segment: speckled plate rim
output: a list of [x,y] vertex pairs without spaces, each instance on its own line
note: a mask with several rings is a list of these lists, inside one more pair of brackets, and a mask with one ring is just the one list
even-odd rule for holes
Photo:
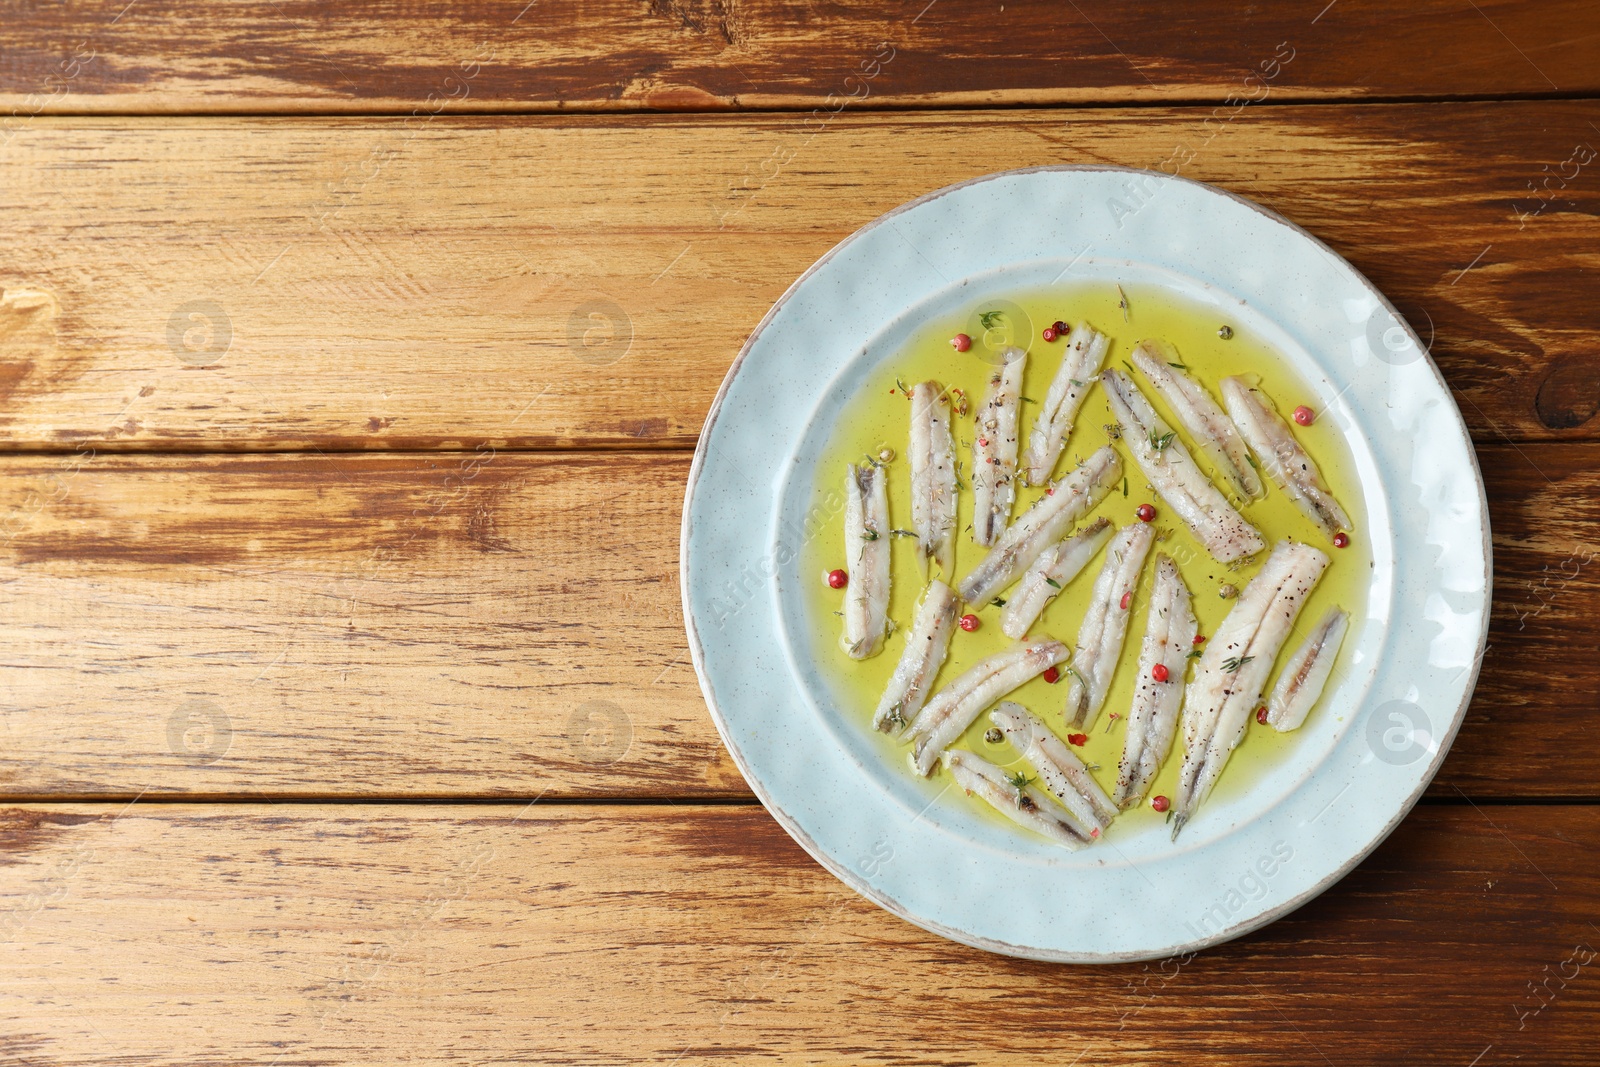
[[[761,320],[733,363],[712,404],[697,447],[687,483],[680,543],[680,584],[691,657],[714,722],[733,759],[753,791],[782,826],[820,864],[860,894],[906,920],[945,937],[986,950],[1020,957],[1061,962],[1111,962],[1158,958],[1191,952],[1246,934],[1290,912],[1338,881],[1372,851],[1405,817],[1435,775],[1458,730],[1476,682],[1486,638],[1492,582],[1492,559],[1486,499],[1476,458],[1457,407],[1421,341],[1372,283],[1318,239],[1274,212],[1224,190],[1160,172],[1114,167],[1059,166],[1032,168],[987,175],[928,193],[868,223],[830,250],[797,279]],[[1373,740],[1382,721],[1376,714],[1396,703],[1364,704],[1357,714],[1366,719],[1365,737],[1373,752],[1359,762],[1365,768],[1375,754],[1381,762],[1404,773],[1406,780],[1400,793],[1386,798],[1379,821],[1368,818],[1352,840],[1334,840],[1332,847],[1340,853],[1337,860],[1314,863],[1314,876],[1308,879],[1298,870],[1291,891],[1239,915],[1225,915],[1217,930],[1186,938],[1139,938],[1137,931],[1120,945],[1103,945],[1086,950],[1069,945],[1037,943],[1041,938],[1014,939],[991,936],[971,929],[971,923],[946,921],[900,899],[902,895],[874,881],[864,862],[853,868],[843,859],[841,843],[825,839],[837,827],[824,825],[821,834],[806,822],[817,822],[817,810],[798,802],[791,782],[780,782],[775,790],[771,768],[759,766],[746,747],[762,734],[760,723],[751,734],[749,722],[730,719],[717,683],[732,684],[727,664],[710,660],[728,649],[704,643],[699,618],[714,581],[721,576],[708,562],[697,565],[697,549],[711,523],[697,512],[708,500],[701,488],[729,398],[752,354],[759,351],[770,327],[819,276],[862,239],[932,202],[995,182],[1071,179],[1076,175],[1098,175],[1123,182],[1122,189],[1144,193],[1133,200],[1141,210],[1165,187],[1202,192],[1248,210],[1283,232],[1282,237],[1328,260],[1372,302],[1365,335],[1370,339],[1377,323],[1387,354],[1374,343],[1367,346],[1368,367],[1388,368],[1409,390],[1424,385],[1428,404],[1407,403],[1412,419],[1430,418],[1433,422],[1425,451],[1436,459],[1441,451],[1448,453],[1444,476],[1458,493],[1464,475],[1475,498],[1472,514],[1454,516],[1470,526],[1465,539],[1458,534],[1439,543],[1447,550],[1477,550],[1467,588],[1426,586],[1431,599],[1416,608],[1419,617],[1432,621],[1441,610],[1446,614],[1439,638],[1455,640],[1446,654],[1460,659],[1468,638],[1460,623],[1472,623],[1470,641],[1472,651],[1459,678],[1449,681],[1443,707],[1431,689],[1426,696],[1412,684],[1409,699],[1431,702],[1443,728],[1430,734],[1406,733],[1413,748],[1420,736],[1427,760],[1401,762],[1383,758]],[[759,649],[743,648],[736,655],[754,661],[734,672],[740,675],[772,670],[772,664],[763,665]],[[762,598],[775,592],[775,581],[752,592],[752,603],[774,613],[777,605],[763,603]],[[1414,515],[1395,516],[1395,526],[1418,532]],[[880,325],[894,318],[903,307],[884,307],[878,317]],[[765,544],[767,532],[755,521],[750,542]],[[1322,810],[1327,811],[1355,782],[1354,775]],[[769,502],[757,512],[774,524],[777,517]],[[1438,606],[1434,602],[1444,591],[1455,594],[1453,602]],[[1411,730],[1417,724],[1403,713],[1397,723]],[[1442,517],[1423,500],[1428,519]],[[779,718],[774,721],[780,730],[795,725]],[[1390,399],[1402,398],[1390,381]],[[962,882],[955,892],[969,892],[972,887]],[[1126,252],[1113,241],[1114,255]],[[832,377],[832,371],[817,381],[819,385]],[[752,620],[759,623],[763,612],[757,611]],[[1057,247],[1056,253],[1069,252],[1071,248]],[[849,789],[849,782],[831,783]],[[1423,668],[1437,666],[1429,659]],[[953,871],[949,879],[961,882]],[[1420,712],[1420,704],[1407,704]]]

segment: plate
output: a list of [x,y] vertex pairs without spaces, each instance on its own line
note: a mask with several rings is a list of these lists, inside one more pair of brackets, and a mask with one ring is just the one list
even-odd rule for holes
[[[889,911],[940,935],[990,951],[1053,962],[1111,962],[1176,957],[1239,936],[1291,911],[1339,880],[1396,827],[1436,773],[1463,718],[1484,652],[1491,589],[1489,532],[1484,488],[1461,416],[1422,342],[1370,282],[1329,248],[1274,212],[1214,187],[1157,172],[1107,167],[1048,167],[997,173],[934,192],[880,217],[841,242],[795,282],[757,326],[728,374],[709,412],[689,476],[681,539],[681,581],[690,650],[714,722],[748,784],[788,833],[834,876]],[[799,563],[831,412],[889,359],[932,310],[1074,279],[1156,283],[1217,307],[1275,345],[1345,435],[1362,488],[1373,562],[1365,616],[1351,619],[1349,669],[1318,711],[1327,727],[1240,794],[1210,800],[1176,845],[1156,831],[1128,835],[1073,853],[1022,833],[1002,833],[972,805],[937,799],[945,782],[917,780],[880,758],[863,710],[837,707],[806,638]]]

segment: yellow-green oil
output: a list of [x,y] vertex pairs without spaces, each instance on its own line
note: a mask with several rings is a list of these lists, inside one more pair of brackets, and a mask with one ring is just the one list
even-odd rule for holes
[[[1113,339],[1106,366],[1121,368],[1134,379],[1218,486],[1240,503],[1157,392],[1124,362],[1138,341],[1157,337],[1175,346],[1180,360],[1220,403],[1219,381],[1229,375],[1252,374],[1285,417],[1300,403],[1316,408],[1316,399],[1270,345],[1218,310],[1156,287],[1080,282],[1010,297],[1031,322],[1030,336],[1011,339],[1028,350],[1020,424],[1020,447],[1065,352],[1065,339],[1043,342],[1039,330],[1053,321],[1087,321]],[[952,349],[950,337],[973,329],[975,307],[956,307],[929,322],[840,412],[818,476],[818,499],[843,484],[848,464],[893,448],[888,480],[891,526],[911,527],[908,445],[910,401],[897,387],[931,379],[965,391],[969,413],[951,420],[965,490],[960,492],[954,586],[988,551],[972,541],[970,475],[974,409],[981,403],[991,371],[980,342],[965,354]],[[1157,507],[1158,541],[1135,596],[1119,665],[1105,703],[1079,753],[1108,792],[1114,787],[1133,690],[1156,551],[1174,557],[1191,592],[1202,635],[1213,634],[1233,603],[1218,592],[1228,583],[1242,590],[1266,554],[1235,567],[1215,562],[1149,486],[1125,445],[1118,445],[1127,478],[1126,496],[1119,485],[1095,511],[1120,527],[1136,520],[1133,509],[1145,502]],[[805,544],[800,563],[816,657],[847,717],[876,739],[888,773],[910,773],[901,744],[873,730],[870,718],[903,650],[924,583],[914,537],[893,536],[890,616],[897,627],[877,657],[853,661],[839,647],[843,591],[827,588],[825,572],[845,567],[843,510]],[[1311,625],[1334,603],[1361,618],[1371,571],[1371,553],[1349,448],[1330,418],[1293,430],[1355,525],[1348,547],[1339,550],[1272,484],[1265,498],[1240,508],[1270,546],[1286,536],[1327,550],[1333,562],[1304,607],[1278,661],[1281,665]],[[1264,770],[1291,756],[1299,737],[1328,712],[1319,704],[1298,733],[1282,734],[1253,720],[1213,795],[1219,798],[1245,790]],[[1000,630],[998,606],[968,605],[982,622],[977,632],[956,631],[934,689],[1012,642]],[[1030,633],[1054,636],[1073,648],[1102,553],[1046,607]],[[1106,442],[1113,417],[1101,387],[1086,399],[1056,470],[1057,478]],[[1062,713],[1068,687],[1064,678],[1054,685],[1035,678],[1010,696],[1066,736]],[[1163,818],[1149,807],[1149,796],[1173,796],[1182,747],[1181,731],[1143,806],[1120,816],[1110,833],[1151,825]],[[1018,762],[1009,744],[985,742],[986,714],[957,743],[1004,766]],[[1014,518],[1044,491],[1019,487]],[[953,791],[943,802],[988,806]],[[1014,313],[989,321],[1004,330]],[[1329,690],[1342,672],[1347,646]]]

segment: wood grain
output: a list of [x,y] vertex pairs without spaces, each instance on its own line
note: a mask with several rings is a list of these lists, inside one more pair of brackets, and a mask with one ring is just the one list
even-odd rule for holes
[[[453,796],[649,797],[748,796],[709,719],[686,652],[677,585],[679,507],[690,457],[680,453],[514,454],[7,457],[0,466],[0,566],[8,610],[0,629],[0,714],[7,757],[0,765],[0,795],[27,798],[114,796]],[[1600,646],[1600,445],[1484,447],[1496,537],[1496,592],[1490,651],[1468,716],[1434,791],[1436,795],[1596,797],[1600,766],[1593,725],[1600,708],[1600,662],[1572,650]]]
[[1311,229],[1376,281],[1432,344],[1475,435],[1485,441],[1593,437],[1600,428],[1600,311],[1568,295],[1570,280],[1596,267],[1600,189],[1593,162],[1541,202],[1524,187],[1599,138],[1600,102],[1252,109],[1221,123],[1206,109],[841,116],[812,136],[796,116],[450,120],[34,120],[0,156],[0,207],[15,219],[0,244],[0,448],[162,450],[522,448],[690,445],[728,365],[762,314],[809,264],[857,227],[923,192],[997,169],[1051,163],[1162,164],[1180,144],[1196,153],[1182,173],[1250,196]]
[[331,10],[305,1],[212,3],[141,0],[136,5],[18,4],[0,29],[0,105],[20,111],[370,111],[437,107],[538,110],[785,107],[1042,104],[1124,101],[1222,100],[1260,86],[1245,79],[1286,48],[1294,61],[1270,85],[1282,99],[1594,93],[1599,23],[1592,3],[1518,0],[1464,4],[1425,0],[1399,8],[1367,0],[1240,7],[1215,1],[1183,5],[1011,0],[1005,5],[836,3],[822,9],[767,0],[540,0],[419,5],[363,0]]
[[624,455],[517,456],[487,452],[454,456],[72,457],[10,462],[1,478],[8,519],[1,551],[8,605],[0,683],[7,757],[0,765],[0,792],[11,795],[139,793],[302,795],[695,795],[744,790],[707,717],[686,651],[678,594],[676,534],[686,462]]
[[[929,935],[857,897],[801,852],[759,807],[335,806],[50,805],[0,813],[0,884],[6,893],[3,1050],[23,1063],[394,1063],[598,1063],[821,1062],[964,1064],[1022,1060],[1051,1063],[1346,1064],[1591,1063],[1599,999],[1593,905],[1600,882],[1592,857],[1600,839],[1591,808],[1419,807],[1380,850],[1326,895],[1257,934],[1193,957],[1101,968],[1043,965],[989,955]],[[1196,889],[1196,915],[1233,887],[1222,877]]]

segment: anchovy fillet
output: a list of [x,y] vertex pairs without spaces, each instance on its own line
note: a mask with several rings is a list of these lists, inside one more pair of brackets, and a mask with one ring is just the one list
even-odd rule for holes
[[925,577],[930,558],[937,564],[944,579],[953,579],[957,498],[955,448],[947,412],[942,400],[944,390],[937,381],[927,381],[913,387],[911,401],[910,462],[912,530],[916,533],[920,550],[918,558]]
[[945,659],[960,605],[959,599],[945,582],[936,578],[929,582],[901,657],[874,714],[873,724],[878,730],[887,732],[907,724],[921,711],[933,681]]
[[1039,771],[1042,783],[1071,813],[1079,825],[1080,832],[1096,839],[1118,812],[1118,808],[1094,779],[1086,766],[1042,721],[1015,702],[1004,701],[991,712],[990,719],[1000,729],[1019,754]]
[[1136,346],[1131,355],[1132,362],[1144,374],[1218,470],[1223,474],[1243,500],[1250,501],[1264,497],[1266,489],[1251,461],[1249,450],[1235,425],[1200,382],[1185,372],[1174,348],[1163,341],[1148,339]]
[[[1088,843],[1064,810],[1045,794],[1022,779],[1012,780],[1000,768],[972,753],[960,750],[952,750],[944,754],[944,762],[958,785],[968,793],[979,796],[1018,825],[1047,837],[1069,849],[1076,850]],[[1025,782],[1020,789],[1017,780]]]
[[1300,511],[1330,537],[1343,530],[1353,530],[1351,520],[1322,480],[1318,468],[1296,439],[1267,396],[1238,377],[1222,379],[1220,387],[1230,415],[1267,475],[1282,488]]
[[978,663],[931,697],[901,739],[915,741],[911,760],[918,773],[925,776],[931,772],[941,753],[964,733],[983,709],[1049,668],[1067,660],[1070,650],[1058,640],[1042,639],[1017,644]]
[[1111,406],[1123,429],[1122,435],[1140,467],[1165,502],[1177,513],[1193,534],[1220,563],[1253,555],[1265,546],[1257,530],[1241,516],[1197,466],[1184,445],[1131,380],[1113,367],[1101,375]]
[[1207,644],[1185,693],[1183,728],[1185,749],[1174,806],[1174,839],[1211,791],[1233,751],[1243,736],[1275,660],[1306,598],[1329,564],[1327,555],[1312,546],[1285,540],[1278,543],[1256,576],[1249,583],[1214,636]]
[[1020,397],[1027,351],[1014,346],[1001,351],[1003,365],[992,374],[985,400],[976,411],[972,479],[974,498],[973,527],[974,540],[981,545],[993,545],[1007,527],[1015,497],[1018,450]]
[[1122,462],[1114,449],[1106,444],[1039,498],[1018,520],[1004,531],[984,559],[968,574],[959,587],[960,596],[969,604],[985,604],[1015,580],[1051,544],[1061,539],[1074,522],[1097,506],[1122,475]]
[[[1198,626],[1192,607],[1191,596],[1173,559],[1159,553],[1139,661],[1136,687],[1129,715],[1114,800],[1121,810],[1141,802],[1172,748],[1182,703],[1184,679]],[[1166,680],[1157,681],[1155,666],[1165,667]]]
[[881,651],[887,632],[891,558],[886,479],[882,469],[871,464],[850,466],[846,481],[845,543],[849,581],[844,604],[844,630],[841,645],[849,656],[856,659],[868,659]]
[[1283,669],[1268,702],[1268,724],[1281,732],[1293,731],[1302,725],[1310,710],[1320,698],[1333,669],[1339,648],[1348,628],[1349,614],[1336,605],[1326,613],[1303,643],[1292,654]]
[[1066,340],[1066,353],[1045,398],[1032,423],[1026,452],[1022,462],[1024,479],[1030,484],[1043,486],[1051,477],[1085,399],[1103,364],[1110,347],[1110,339],[1085,322],[1079,322]]
[[1000,617],[1002,632],[1014,639],[1021,639],[1033,625],[1048,603],[1078,575],[1111,536],[1112,525],[1102,516],[1071,537],[1046,548],[1028,568],[1002,609]]
[[1151,524],[1136,521],[1116,533],[1107,547],[1101,570],[1095,581],[1089,605],[1079,629],[1077,650],[1074,654],[1065,710],[1066,719],[1072,726],[1083,727],[1093,723],[1105,699],[1123,647],[1132,601],[1146,557],[1155,538]]

